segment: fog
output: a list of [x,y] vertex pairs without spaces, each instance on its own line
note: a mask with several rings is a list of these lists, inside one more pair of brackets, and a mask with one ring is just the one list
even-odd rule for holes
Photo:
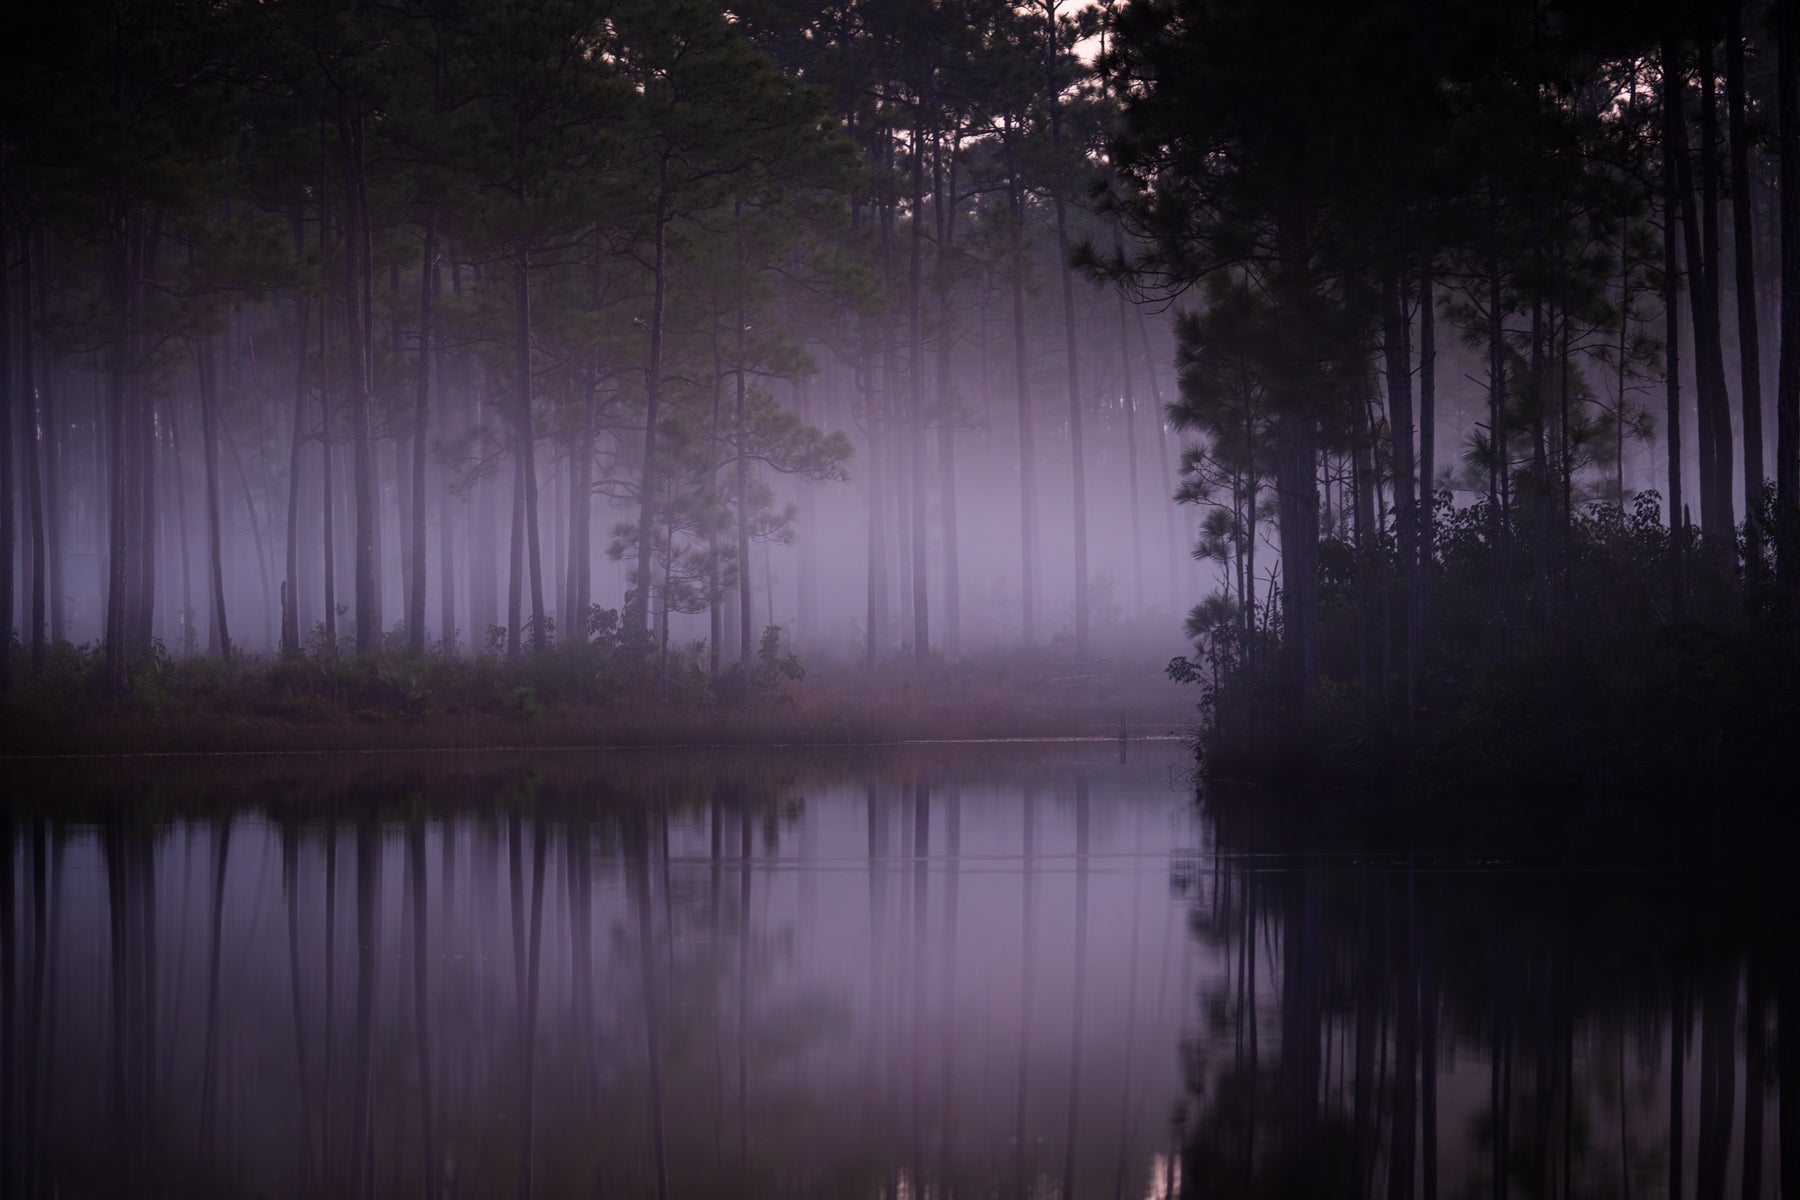
[[[1032,450],[1032,585],[1025,587],[1019,363],[1005,282],[986,274],[968,281],[954,306],[931,312],[924,337],[923,484],[913,478],[907,356],[819,338],[798,319],[768,335],[770,363],[746,362],[746,408],[771,426],[746,477],[748,559],[736,561],[737,496],[727,447],[713,473],[669,501],[688,505],[656,556],[677,578],[652,580],[651,629],[666,615],[674,643],[709,642],[717,631],[727,663],[739,657],[740,629],[776,625],[802,651],[851,659],[911,657],[915,634],[912,488],[923,489],[926,628],[931,653],[944,657],[1026,645],[1074,647],[1076,620],[1075,528],[1085,526],[1092,652],[1160,659],[1181,648],[1179,613],[1217,578],[1217,566],[1192,561],[1197,513],[1173,504],[1183,442],[1162,410],[1176,388],[1168,314],[1078,280],[1078,370],[1087,502],[1075,512],[1065,331],[1053,320],[1053,258],[1025,281],[1024,388]],[[318,650],[355,630],[355,471],[350,411],[332,347],[323,359],[290,303],[232,303],[212,333],[163,348],[140,380],[148,462],[133,485],[132,532],[149,534],[140,555],[153,631],[169,654],[219,653],[220,610],[233,648],[264,655],[281,649],[287,543],[293,539],[293,609],[300,645]],[[507,650],[511,554],[521,540],[519,623],[531,622],[530,524],[512,530],[516,454],[507,419],[518,399],[483,311],[441,297],[426,438],[424,609],[427,644],[461,654]],[[534,344],[541,375],[534,398],[535,529],[544,609],[555,637],[568,638],[585,623],[578,600],[624,613],[636,566],[630,545],[641,504],[643,371],[625,362],[576,374]],[[55,640],[103,642],[109,578],[107,372],[100,356],[50,353],[38,369],[38,409],[55,423],[36,432],[44,448],[45,610]],[[404,646],[409,582],[416,332],[397,311],[370,408],[374,562],[382,629]],[[675,329],[661,397],[665,437],[720,427],[733,437],[736,365],[711,360],[718,328]],[[32,613],[37,525],[26,521],[14,577],[16,613]],[[218,494],[218,592],[210,560],[208,486]],[[599,416],[591,447],[571,424],[590,402]],[[321,447],[328,438],[332,460],[327,491]],[[1029,638],[1022,605],[1029,589],[1034,610]]]

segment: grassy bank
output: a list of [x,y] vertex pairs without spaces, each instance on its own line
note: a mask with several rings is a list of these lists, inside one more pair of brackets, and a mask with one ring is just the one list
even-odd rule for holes
[[0,704],[0,755],[367,751],[534,747],[868,744],[900,741],[1103,736],[1179,733],[1191,725],[1191,697],[1162,678],[1156,663],[1067,663],[1052,656],[1013,654],[870,671],[860,664],[823,661],[808,670],[774,636],[751,665],[712,672],[704,660],[683,656],[664,676],[652,658],[619,644],[568,645],[520,658],[382,655],[365,660],[328,653],[235,662],[157,658],[135,674],[129,695],[108,696],[97,655],[85,648],[61,647],[41,675],[25,678]]

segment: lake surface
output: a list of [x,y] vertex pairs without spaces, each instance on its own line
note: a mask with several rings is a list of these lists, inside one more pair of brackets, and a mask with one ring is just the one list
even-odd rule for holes
[[1778,1195],[1781,1128],[1776,1014],[1793,985],[1791,937],[1754,888],[1667,860],[1373,842],[1253,793],[1197,798],[1177,743],[932,746],[838,752],[712,751],[159,760],[21,769],[4,804],[5,1181],[19,1195],[792,1197],[1659,1196]]

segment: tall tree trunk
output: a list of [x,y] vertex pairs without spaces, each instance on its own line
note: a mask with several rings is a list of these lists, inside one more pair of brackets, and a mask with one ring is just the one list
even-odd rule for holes
[[1171,614],[1179,616],[1181,612],[1179,563],[1181,558],[1174,488],[1167,439],[1167,420],[1147,322],[1141,306],[1133,306],[1136,310],[1136,321],[1143,347],[1145,369],[1151,392],[1161,484],[1161,494],[1167,544],[1171,607]]
[[[1671,614],[1678,620],[1684,611],[1686,519],[1682,490],[1682,469],[1679,364],[1678,270],[1675,227],[1678,219],[1679,173],[1676,164],[1676,144],[1681,135],[1678,88],[1666,86],[1662,89],[1663,152],[1662,157],[1662,212],[1665,330],[1665,386],[1666,390],[1665,435],[1668,458],[1669,494]],[[1662,50],[1664,80],[1673,78],[1673,53],[1665,41]]]
[[198,652],[197,633],[197,613],[193,602],[189,512],[187,501],[186,472],[182,458],[181,415],[178,405],[170,414],[169,431],[175,478],[178,537],[182,577],[181,603],[182,607],[181,627],[183,632],[181,649],[182,657],[192,657]]
[[409,653],[416,657],[425,653],[426,565],[426,487],[429,409],[432,383],[431,370],[434,358],[433,327],[436,274],[438,212],[434,205],[428,209],[425,220],[421,264],[419,346],[412,437],[410,564],[412,574],[407,622]]
[[914,102],[914,126],[911,139],[912,177],[908,271],[908,375],[910,407],[909,465],[911,510],[911,572],[914,656],[915,666],[922,671],[929,662],[929,614],[927,576],[927,508],[925,462],[924,362],[922,315],[923,261],[924,135],[925,102],[921,96]]
[[1354,365],[1355,372],[1347,386],[1351,423],[1351,455],[1354,544],[1356,565],[1352,588],[1355,610],[1358,680],[1366,689],[1370,683],[1368,628],[1371,583],[1376,573],[1379,554],[1378,537],[1380,526],[1369,390],[1369,364],[1359,359]]
[[[905,383],[899,323],[891,318],[881,321],[883,343],[882,364],[883,394],[892,437],[888,441],[889,460],[886,466],[891,487],[893,503],[891,514],[898,611],[897,628],[901,650],[906,648],[914,624],[913,577],[910,547],[912,476],[910,461],[911,407]],[[900,287],[893,272],[897,197],[889,196],[880,204],[880,244],[883,294],[899,295]],[[895,171],[897,158],[896,139],[890,136],[885,139],[886,170]]]
[[225,414],[221,411],[216,415],[220,434],[230,454],[245,504],[262,591],[265,622],[264,646],[273,646],[276,640],[272,609],[275,599],[263,530],[263,524],[253,499],[243,462]]
[[876,385],[873,361],[878,357],[877,342],[871,318],[864,317],[861,324],[859,353],[856,370],[868,423],[867,444],[868,456],[866,629],[865,662],[872,667],[877,664],[884,649],[888,620],[886,523],[884,519],[885,496],[883,424],[886,418],[883,391]]
[[1727,0],[1726,64],[1735,256],[1735,289],[1737,306],[1744,469],[1744,502],[1753,559],[1761,536],[1759,510],[1764,479],[1761,368],[1756,291],[1751,187],[1748,164],[1749,142],[1745,119],[1744,50],[1741,0]]
[[[320,365],[318,391],[320,415],[322,575],[324,612],[323,623],[327,651],[334,655],[337,650],[337,631],[336,550],[334,520],[334,504],[335,498],[333,452],[333,413],[330,389],[331,375],[329,352],[330,301],[321,296],[318,347]],[[328,190],[321,179],[319,191],[320,205],[320,254],[325,255],[330,242],[328,231]]]
[[[46,534],[49,580],[49,635],[52,643],[66,642],[63,539],[62,432],[55,405],[56,392],[47,363],[41,388],[42,419],[45,454],[45,488],[47,500]],[[38,311],[48,312],[46,233],[41,226],[36,230],[33,246],[36,262],[33,276],[36,281]]]
[[[298,300],[298,322],[294,410],[290,443],[285,565],[285,580],[283,586],[281,652],[285,655],[298,655],[301,646],[299,612],[299,521],[301,506],[302,451],[305,437],[306,365],[309,346],[309,323],[311,306],[303,294]],[[296,218],[293,223],[296,259],[304,253],[304,233],[300,220]]]
[[[1073,274],[1068,241],[1065,197],[1060,182],[1053,188],[1053,204],[1061,278],[1071,446],[1071,481],[1075,584],[1074,618],[1075,622],[1074,651],[1078,661],[1088,657],[1090,614],[1089,600],[1085,446],[1079,372],[1078,331],[1074,301]],[[1061,123],[1059,99],[1053,92],[1050,99],[1053,145],[1061,146]],[[1052,8],[1050,23],[1050,63],[1053,71],[1056,48],[1054,13]]]
[[[1718,209],[1720,156],[1718,147],[1717,82],[1710,34],[1703,34],[1700,50],[1701,118],[1702,145],[1700,166],[1702,250],[1710,342],[1707,352],[1712,400],[1710,411],[1715,463],[1716,507],[1720,534],[1730,541],[1734,527],[1733,457],[1736,443],[1732,437],[1729,396],[1725,375],[1721,325],[1721,264]],[[1736,557],[1734,545],[1729,554]]]
[[1009,127],[1005,143],[1011,203],[1011,221],[1009,226],[1014,363],[1018,410],[1018,449],[1021,490],[1021,612],[1023,645],[1034,645],[1037,640],[1036,617],[1037,465],[1025,312],[1026,266],[1022,237],[1024,217],[1023,190]]
[[653,292],[648,334],[648,359],[645,384],[646,408],[644,449],[640,481],[636,585],[631,611],[640,629],[649,628],[649,592],[651,577],[652,531],[655,526],[657,476],[656,447],[658,430],[667,284],[666,242],[669,219],[669,152],[665,150],[658,159],[658,186],[653,215]]
[[[798,519],[802,533],[796,554],[796,606],[793,643],[801,649],[809,649],[816,644],[817,611],[818,539],[815,530],[816,488],[808,482],[797,487],[796,503]],[[824,416],[816,416],[813,409],[811,379],[803,376],[795,383],[797,412],[802,425],[816,425],[828,432],[832,431],[828,404]],[[820,361],[823,371],[822,391],[827,398],[831,395],[834,385],[831,359],[822,355]]]
[[525,481],[522,456],[517,443],[517,411],[509,418],[514,426],[513,441],[514,467],[508,549],[506,653],[509,659],[517,659],[521,649],[522,605],[524,563]]
[[747,371],[745,336],[746,315],[740,302],[735,311],[734,349],[735,363],[734,457],[735,461],[735,493],[738,581],[739,663],[747,669],[751,663],[756,649],[753,631],[753,592],[750,565],[750,524],[748,480]]
[[1789,596],[1800,590],[1800,57],[1796,56],[1795,42],[1800,18],[1791,3],[1775,4],[1778,42],[1779,188],[1781,250],[1780,275],[1780,358],[1777,391],[1777,504],[1781,524],[1780,563],[1781,584]]
[[592,572],[590,551],[593,498],[593,464],[597,431],[597,397],[598,381],[597,377],[586,391],[582,404],[582,428],[575,448],[570,491],[564,638],[585,642],[587,613],[591,605]]
[[1409,341],[1410,321],[1405,311],[1406,283],[1404,272],[1397,270],[1383,281],[1383,335],[1388,407],[1392,449],[1393,488],[1402,579],[1403,618],[1406,635],[1406,704],[1409,721],[1415,708],[1419,667],[1414,615],[1418,515],[1415,494],[1411,360]]
[[[19,237],[21,271],[20,288],[19,371],[25,486],[29,504],[31,573],[29,653],[31,675],[41,675],[45,664],[46,606],[46,563],[45,502],[41,463],[42,456],[38,404],[38,370],[35,353],[34,296],[30,231],[22,227]],[[4,320],[0,320],[0,337],[11,336]],[[10,655],[10,622],[4,627]],[[0,234],[0,254],[6,253],[3,238]]]
[[1435,505],[1435,310],[1432,257],[1427,255],[1421,276],[1419,296],[1420,346],[1419,416],[1419,499],[1415,519],[1418,536],[1418,552],[1412,633],[1414,662],[1422,653],[1422,643],[1429,611],[1430,584],[1434,559],[1434,538],[1433,517]]
[[377,495],[370,427],[371,382],[368,320],[365,288],[370,267],[367,255],[367,214],[362,203],[362,136],[353,124],[348,93],[340,93],[337,116],[345,202],[345,304],[350,396],[355,506],[354,553],[356,624],[355,650],[359,657],[367,657],[379,650],[382,628],[379,573],[376,552]]
[[934,212],[936,220],[936,298],[938,326],[936,395],[939,407],[938,456],[944,599],[942,647],[947,658],[953,659],[960,654],[960,569],[958,543],[954,444],[958,412],[953,400],[952,375],[953,356],[957,339],[950,313],[950,255],[954,233],[956,190],[955,144],[951,148],[951,163],[946,183],[943,167],[943,148],[941,135],[936,141],[934,157]]
[[[529,281],[529,250],[521,247],[515,271],[516,344],[515,349],[518,398],[517,425],[517,455],[519,478],[519,497],[523,502],[523,519],[528,559],[532,622],[532,650],[541,654],[547,646],[547,635],[538,516],[537,482],[535,468],[535,438],[532,413],[531,346],[531,315]],[[525,202],[524,187],[520,186],[520,204]]]
[[1490,620],[1497,635],[1503,635],[1505,610],[1502,581],[1510,538],[1503,509],[1503,491],[1510,466],[1504,408],[1505,386],[1505,354],[1498,204],[1495,183],[1490,179],[1488,213],[1487,312],[1489,361],[1488,404],[1489,459],[1488,486],[1488,517],[1490,572]]
[[[1728,400],[1723,373],[1715,268],[1717,255],[1716,175],[1707,152],[1700,173],[1705,193],[1703,210],[1697,212],[1682,95],[1686,80],[1678,65],[1672,44],[1665,41],[1662,52],[1666,120],[1665,131],[1673,137],[1666,145],[1674,160],[1689,283],[1689,305],[1695,342],[1696,400],[1699,431],[1701,478],[1701,520],[1704,533],[1721,545],[1733,526]],[[1702,128],[1705,152],[1712,148],[1710,48],[1703,57]]]
[[[1122,288],[1116,295],[1119,323],[1119,349],[1123,388],[1123,413],[1125,420],[1127,479],[1131,528],[1135,612],[1141,616],[1145,610],[1145,598],[1140,482],[1136,430],[1136,400],[1131,362],[1128,301]],[[1113,232],[1115,252],[1123,257],[1122,238],[1116,224]]]
[[[11,687],[15,573],[15,501],[13,433],[16,424],[12,372],[12,344],[10,258],[6,253],[6,205],[0,205],[0,641],[4,641],[4,653],[0,653],[0,692]],[[115,644],[109,619],[107,650],[109,682],[114,674]],[[6,148],[0,143],[0,191],[5,188]],[[7,1023],[4,1051],[10,1066],[12,1047],[10,1021]],[[10,1007],[10,961],[11,943],[7,942],[9,973],[4,1003]],[[3,1098],[10,1118],[10,1073]],[[11,904],[11,878],[5,881],[7,905]],[[6,867],[10,873],[10,850]]]
[[222,538],[218,475],[218,424],[212,349],[209,338],[192,347],[198,375],[202,420],[202,455],[204,475],[203,485],[208,534],[209,559],[215,628],[221,656],[228,665],[232,660],[232,652],[225,600]]
[[[157,503],[157,399],[154,388],[142,386],[142,365],[150,361],[152,347],[146,341],[145,322],[135,322],[132,333],[135,389],[134,425],[130,450],[136,456],[132,518],[138,524],[132,547],[138,565],[128,595],[131,643],[140,654],[147,655],[153,638],[156,576],[155,538]],[[155,209],[140,246],[137,269],[130,284],[142,311],[143,297],[156,273],[164,216],[161,206]]]

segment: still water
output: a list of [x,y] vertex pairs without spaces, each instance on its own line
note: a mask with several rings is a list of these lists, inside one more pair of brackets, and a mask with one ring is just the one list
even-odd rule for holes
[[5,1191],[22,1195],[794,1197],[1553,1196],[1777,1195],[1781,1153],[1775,1011],[1786,987],[1733,902],[1665,860],[1552,862],[1524,845],[1497,852],[1363,840],[1283,815],[1269,796],[1196,797],[1179,744],[1019,743],[800,754],[763,751],[145,762],[32,770],[4,811]]

